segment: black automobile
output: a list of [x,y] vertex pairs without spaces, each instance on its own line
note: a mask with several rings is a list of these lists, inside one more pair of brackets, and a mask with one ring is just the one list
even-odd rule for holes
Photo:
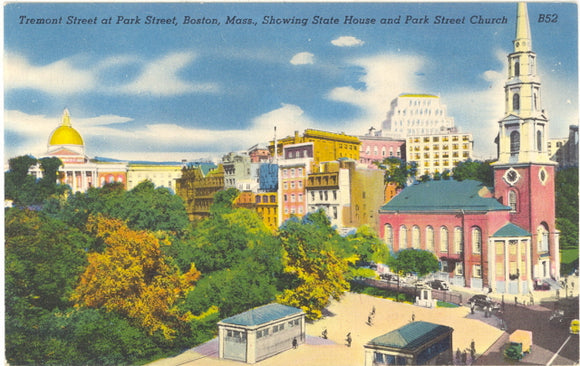
[[449,290],[449,286],[448,285],[445,281],[439,280],[432,280],[427,283],[429,286],[430,287],[435,290],[445,290],[443,291]]
[[500,305],[499,303],[494,301],[489,297],[485,295],[474,295],[466,302],[470,306],[473,304],[475,307],[483,309],[483,308],[487,307],[492,310],[499,310],[501,306]]

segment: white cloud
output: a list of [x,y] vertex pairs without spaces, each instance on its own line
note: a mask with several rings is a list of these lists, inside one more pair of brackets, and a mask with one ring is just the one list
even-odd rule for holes
[[366,87],[359,89],[349,86],[335,88],[329,92],[328,98],[334,101],[347,103],[359,107],[361,112],[360,116],[354,120],[341,122],[345,127],[347,133],[361,134],[371,126],[381,129],[382,122],[385,118],[390,106],[391,101],[399,94],[406,92],[424,92],[420,84],[420,78],[415,73],[423,67],[425,61],[421,57],[394,55],[379,55],[371,57],[356,59],[351,62],[355,66],[361,67],[364,71],[359,80]]
[[350,36],[342,36],[338,38],[331,41],[332,44],[339,47],[347,47],[360,46],[364,45],[365,42],[357,38]]
[[314,62],[314,56],[312,53],[306,52],[300,52],[302,53],[295,54],[290,61],[290,63],[294,65],[298,65],[313,64]]
[[217,92],[219,89],[216,83],[192,83],[181,80],[178,75],[182,69],[192,63],[195,57],[192,52],[180,52],[167,55],[155,61],[145,65],[142,72],[135,81],[121,87],[121,91],[130,94],[148,94],[158,96],[173,96],[182,94],[199,92],[212,93]]
[[92,71],[78,69],[74,67],[69,59],[63,59],[43,66],[31,65],[25,57],[11,52],[6,52],[4,58],[4,83],[6,90],[15,89],[36,89],[50,94],[65,95],[76,93],[89,91],[95,88],[95,76]]
[[[155,123],[129,129],[117,125],[133,120],[131,118],[111,115],[98,116],[90,118],[76,118],[71,115],[71,122],[85,140],[86,152],[89,156],[103,156],[124,159],[145,159],[145,155],[150,159],[158,152],[184,151],[195,150],[199,154],[214,154],[222,148],[224,152],[243,150],[256,143],[265,143],[273,139],[276,125],[278,137],[284,137],[313,126],[314,122],[308,118],[299,106],[284,104],[279,108],[266,113],[255,118],[247,129],[218,130],[209,128],[190,128],[171,123]],[[50,117],[42,115],[29,115],[20,111],[5,111],[6,130],[17,135],[19,139],[18,145],[6,144],[5,149],[7,158],[29,153],[37,156],[45,153],[49,135],[60,123],[60,116]],[[208,122],[206,126],[214,126]],[[135,154],[142,151],[143,155]]]
[[[85,65],[84,69],[74,65],[73,58],[62,59],[46,65],[31,65],[26,57],[6,51],[4,61],[4,78],[6,90],[17,89],[34,89],[53,95],[66,95],[90,92],[97,92],[109,94],[121,93],[137,95],[172,96],[193,93],[217,93],[220,89],[219,85],[211,82],[199,83],[185,81],[180,73],[196,59],[192,52],[179,52],[168,54],[151,62],[144,62],[134,56],[122,55],[115,55],[98,62],[94,65]],[[113,81],[114,86],[100,84],[104,74],[110,77],[110,69],[120,66],[137,66],[142,70],[134,80],[128,83],[123,79]]]

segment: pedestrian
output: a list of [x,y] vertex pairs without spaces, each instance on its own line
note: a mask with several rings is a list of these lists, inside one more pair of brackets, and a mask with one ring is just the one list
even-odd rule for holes
[[530,293],[530,305],[534,305],[534,300],[533,295],[534,294]]
[[518,299],[516,295],[514,298],[515,302],[515,306],[518,306]]
[[370,315],[368,316],[367,325],[372,326],[372,316]]
[[295,350],[297,348],[298,344],[297,340],[295,337],[292,342],[292,346]]
[[351,347],[352,338],[351,337],[351,333],[349,332],[346,337],[347,346],[350,347]]
[[470,346],[470,351],[472,363],[475,358],[476,351],[475,347],[475,343],[473,339],[472,340]]
[[322,337],[323,339],[327,339],[327,329],[325,328],[322,333]]
[[472,302],[470,306],[471,312],[471,314],[474,314],[475,306],[476,305]]
[[458,348],[456,352],[456,363],[459,364],[461,356],[461,352],[459,348]]
[[372,307],[371,316],[374,316],[375,314],[375,310],[376,312],[375,306]]
[[412,322],[416,321],[415,320],[415,315],[416,314],[412,313]]
[[465,350],[461,355],[461,359],[463,364],[466,365],[467,363],[467,353]]

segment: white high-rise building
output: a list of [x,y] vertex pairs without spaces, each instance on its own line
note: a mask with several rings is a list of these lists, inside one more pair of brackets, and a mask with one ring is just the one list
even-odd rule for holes
[[441,104],[439,96],[427,94],[401,94],[391,102],[391,108],[387,114],[386,119],[383,123],[381,135],[403,140],[409,136],[418,136],[439,134],[443,134],[454,130],[454,118],[447,116],[446,106]]

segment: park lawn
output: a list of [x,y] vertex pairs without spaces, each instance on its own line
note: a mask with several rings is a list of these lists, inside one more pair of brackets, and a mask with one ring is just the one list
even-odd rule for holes
[[570,249],[564,249],[560,251],[561,261],[561,263],[570,263],[578,259],[579,252],[579,248],[572,248]]

